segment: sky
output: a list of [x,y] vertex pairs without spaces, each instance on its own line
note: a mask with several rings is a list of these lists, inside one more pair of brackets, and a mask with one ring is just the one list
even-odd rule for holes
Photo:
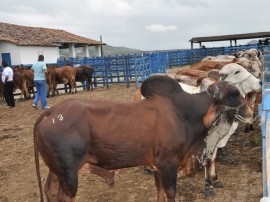
[[[68,0],[1,0],[0,13],[0,21],[19,25],[57,29],[61,29],[81,36],[96,40],[100,40],[100,35],[105,43],[112,46],[121,46],[148,51],[155,50],[190,49],[191,46],[189,40],[194,37],[199,37],[225,35],[258,32],[266,32],[270,31],[270,0],[78,0],[74,1]],[[216,43],[215,42],[201,44],[207,47],[230,46],[229,42]],[[248,40],[239,40],[237,45],[244,45]],[[197,43],[193,47],[198,48]]]

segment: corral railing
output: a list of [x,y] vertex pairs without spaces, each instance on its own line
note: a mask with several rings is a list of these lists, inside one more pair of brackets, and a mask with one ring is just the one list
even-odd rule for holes
[[145,53],[141,55],[133,54],[135,55],[128,55],[100,57],[94,57],[90,58],[78,59],[58,60],[57,64],[61,67],[68,64],[73,66],[85,64],[90,65],[94,67],[94,74],[93,76],[95,85],[100,85],[107,86],[111,83],[126,83],[128,88],[130,82],[135,82],[137,87],[139,86],[139,83],[152,74],[157,73],[166,73],[166,60],[166,53]]
[[262,94],[262,104],[259,105],[259,114],[261,118],[262,139],[263,163],[263,196],[264,198],[260,201],[263,202],[270,201],[270,195],[269,197],[270,187],[270,53],[268,47],[266,50],[265,48],[264,63],[263,79]]
[[94,77],[95,85],[100,85],[107,86],[111,83],[126,83],[128,88],[130,82],[135,82],[137,87],[139,86],[139,83],[152,74],[159,73],[166,73],[167,68],[177,67],[191,64],[197,62],[201,60],[207,56],[230,55],[239,51],[243,51],[252,48],[258,49],[263,51],[266,46],[269,50],[269,45],[253,44],[255,45],[249,45],[228,47],[208,48],[203,48],[191,50],[187,49],[181,50],[176,50],[157,52],[148,53],[144,53],[141,55],[136,54],[132,55],[111,56],[103,57],[97,57],[77,59],[73,58],[65,59],[58,59],[57,63],[60,67],[67,64],[74,65],[79,65],[86,64],[94,66],[95,69],[93,77]]

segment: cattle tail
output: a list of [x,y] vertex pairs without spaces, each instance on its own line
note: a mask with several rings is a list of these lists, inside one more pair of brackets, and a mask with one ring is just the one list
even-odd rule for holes
[[37,120],[34,126],[34,137],[33,135],[34,143],[34,148],[35,162],[37,178],[38,180],[38,184],[40,192],[40,201],[43,202],[44,202],[42,186],[40,171],[39,156],[38,146],[37,141],[38,143],[37,127],[39,123],[43,120],[45,116],[49,114],[47,109]]

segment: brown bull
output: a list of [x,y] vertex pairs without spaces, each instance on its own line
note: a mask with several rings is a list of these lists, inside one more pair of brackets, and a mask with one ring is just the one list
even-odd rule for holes
[[80,66],[74,67],[74,68],[76,72],[76,81],[83,83],[86,81],[87,81],[87,85],[86,87],[88,91],[91,90],[93,90],[93,85],[92,78],[94,70],[95,69],[91,66],[87,65],[82,65]]
[[71,93],[75,93],[76,91],[76,82],[75,80],[76,72],[74,68],[70,66],[66,66],[59,68],[56,66],[48,66],[47,69],[48,69],[47,73],[48,95],[50,95],[50,93],[53,97],[57,91],[57,84],[66,84],[70,85],[70,91]]
[[35,97],[34,86],[34,74],[30,67],[26,67],[22,68],[18,66],[16,66],[13,68],[14,72],[14,85],[15,87],[14,92],[16,89],[20,89],[21,91],[21,99],[23,94],[24,95],[26,99],[30,98],[32,93],[34,98]]
[[14,87],[13,91],[15,92],[18,88],[21,92],[20,98],[21,100],[24,96],[26,99],[30,97],[26,82],[26,80],[23,74],[24,73],[18,72],[15,71],[13,77]]
[[223,81],[209,87],[208,92],[192,95],[184,92],[176,81],[164,76],[153,76],[144,81],[141,88],[143,96],[148,98],[138,103],[122,103],[98,101],[68,100],[45,111],[37,120],[34,127],[34,137],[35,159],[41,195],[41,201],[43,201],[39,166],[39,153],[49,169],[49,173],[45,189],[48,201],[74,201],[78,186],[78,171],[84,164],[88,163],[102,169],[111,170],[139,166],[152,166],[156,168],[155,179],[158,192],[158,202],[165,201],[165,193],[168,202],[174,202],[176,194],[176,183],[178,166],[184,166],[187,154],[195,143],[203,146],[208,149],[198,152],[200,159],[206,167],[206,192],[211,195],[212,180],[217,181],[217,176],[209,171],[208,163],[211,159],[208,142],[203,141],[208,134],[208,128],[214,121],[218,121],[220,116],[225,116],[229,124],[233,121],[237,110],[241,116],[249,117],[249,109],[240,96],[239,91],[234,87]]

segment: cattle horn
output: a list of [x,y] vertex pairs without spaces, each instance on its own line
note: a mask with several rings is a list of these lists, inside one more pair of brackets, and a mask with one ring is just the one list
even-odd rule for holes
[[213,97],[215,101],[220,101],[222,98],[221,92],[220,91],[217,85],[216,87],[215,85],[214,89],[214,93]]

